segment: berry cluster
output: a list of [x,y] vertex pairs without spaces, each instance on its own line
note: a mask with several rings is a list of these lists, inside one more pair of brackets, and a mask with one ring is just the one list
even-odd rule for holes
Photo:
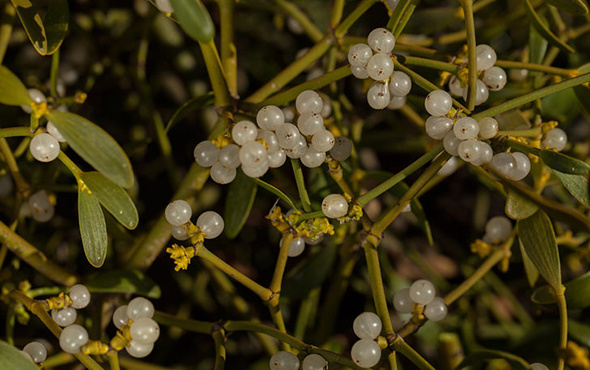
[[84,308],[89,304],[91,297],[90,293],[87,288],[87,287],[81,284],[77,284],[69,288],[69,296],[72,302],[70,306],[67,306],[60,309],[53,309],[51,313],[53,319],[60,327],[66,327],[73,324],[77,317],[77,313],[76,309],[80,309]]
[[[175,200],[168,205],[165,210],[165,217],[171,226],[171,232],[173,237],[178,240],[185,240],[189,238],[186,228],[182,226],[189,222],[192,215],[192,209],[189,203],[183,200]],[[224,226],[224,220],[217,212],[211,211],[206,211],[197,218],[196,224],[199,228],[205,239],[213,239],[218,237],[223,232]]]
[[351,347],[351,359],[359,366],[365,368],[369,368],[377,364],[381,357],[381,349],[376,341],[381,332],[382,326],[381,320],[377,315],[371,312],[364,312],[357,317],[353,323],[353,331],[360,339]]
[[367,100],[369,105],[375,109],[383,109],[387,107],[391,109],[399,109],[406,103],[406,97],[411,90],[412,84],[410,77],[406,73],[399,71],[394,71],[394,64],[391,58],[391,53],[395,45],[395,38],[391,32],[384,28],[377,28],[370,33],[367,39],[368,45],[363,43],[355,44],[349,49],[348,60],[351,66],[352,75],[360,79],[365,79],[370,78],[375,80],[367,92]]
[[409,288],[402,289],[394,294],[393,302],[395,309],[401,313],[411,313],[413,310],[414,304],[424,306],[424,316],[432,321],[440,321],[446,317],[448,310],[443,298],[436,297],[436,291],[434,285],[430,281],[423,279],[415,281]]
[[[477,79],[475,104],[476,106],[485,103],[490,95],[488,90],[495,91],[499,91],[504,87],[507,81],[507,77],[505,71],[501,68],[494,65],[497,58],[495,51],[489,45],[481,44],[476,46],[476,61],[477,69],[480,79]],[[468,88],[462,84],[458,77],[454,76],[449,81],[449,90],[454,95],[463,97],[465,101],[467,100]]]
[[211,177],[216,183],[227,184],[234,180],[237,168],[241,166],[242,170],[247,176],[255,178],[261,177],[271,168],[278,168],[284,164],[287,157],[295,159],[299,158],[306,167],[312,168],[319,167],[325,160],[327,150],[335,160],[343,160],[349,157],[352,147],[350,141],[345,138],[335,138],[333,134],[325,128],[323,118],[321,114],[324,104],[319,94],[311,90],[307,90],[300,93],[296,100],[296,109],[299,114],[296,125],[285,121],[284,111],[273,105],[265,106],[257,112],[256,123],[246,120],[237,122],[231,130],[231,135],[233,142],[222,147],[210,140],[203,141],[195,147],[194,156],[197,163],[204,167],[211,167]]
[[[270,370],[299,370],[300,368],[300,362],[298,358],[295,354],[285,351],[279,351],[272,356],[269,362]],[[315,354],[310,354],[304,358],[301,367],[302,370],[324,370],[328,369],[328,363],[321,355]]]
[[123,330],[125,326],[129,326],[129,331],[131,338],[125,348],[130,355],[137,358],[143,358],[150,354],[153,349],[155,341],[158,339],[160,332],[159,326],[152,318],[155,310],[153,304],[148,300],[142,297],[136,297],[126,305],[118,307],[113,314],[113,323],[118,329]]
[[29,343],[22,349],[22,353],[29,358],[35,363],[40,363],[44,361],[47,357],[47,350],[45,346],[40,342],[34,341]]

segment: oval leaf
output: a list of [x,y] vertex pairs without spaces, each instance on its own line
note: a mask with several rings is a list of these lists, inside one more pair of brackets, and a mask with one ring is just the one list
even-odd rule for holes
[[533,287],[538,279],[539,273],[535,266],[527,255],[525,250],[522,245],[522,242],[519,241],[519,246],[523,260],[523,264],[529,285],[529,286]]
[[565,284],[566,292],[565,290],[565,295],[567,302],[569,308],[585,308],[590,306],[590,272],[589,272]]
[[[44,55],[50,55],[57,51],[63,40],[68,29],[69,15],[69,10],[67,0],[36,1],[24,0],[12,0],[22,24],[32,44],[39,54]],[[47,4],[46,9],[41,4]]]
[[505,211],[508,216],[514,220],[518,220],[527,218],[534,214],[538,210],[538,206],[534,203],[522,196],[516,191],[509,189],[508,194],[505,206]]
[[48,118],[65,138],[72,149],[97,170],[116,184],[125,188],[130,188],[134,183],[133,173],[129,159],[123,150],[119,145],[108,133],[98,126],[85,118],[70,112],[51,111]]
[[454,369],[457,370],[473,365],[478,364],[486,360],[499,359],[503,359],[507,361],[512,365],[511,369],[521,369],[526,370],[531,369],[529,365],[525,360],[518,356],[506,352],[494,350],[480,350],[472,352],[464,358],[462,362]]
[[0,102],[1,104],[17,106],[26,105],[30,105],[31,99],[25,86],[16,75],[4,66],[0,66],[0,87]]
[[545,56],[548,44],[547,40],[541,36],[534,26],[531,25],[529,32],[529,52],[530,62],[533,63],[541,64]]
[[174,17],[177,18],[183,30],[192,38],[202,43],[207,43],[214,39],[215,33],[215,29],[209,13],[200,0],[170,0],[174,13]]
[[254,202],[258,186],[240,170],[238,170],[235,180],[230,184],[228,193],[226,198],[225,209],[225,233],[228,238],[232,239],[236,237],[243,227],[249,215]]
[[552,288],[547,285],[538,288],[532,293],[531,298],[532,301],[537,304],[545,305],[549,304],[553,304],[557,302],[555,296],[551,293],[553,292]]
[[85,190],[80,189],[78,192],[78,202],[79,224],[82,242],[86,256],[90,264],[98,268],[104,263],[107,251],[107,237],[106,224],[100,204],[97,197]]
[[590,348],[590,326],[588,325],[577,322],[578,321],[568,320],[568,334],[573,338],[585,346]]
[[545,0],[545,2],[556,7],[557,8],[575,15],[584,15],[588,14],[588,9],[586,5],[583,1],[579,0]]
[[157,299],[161,296],[161,289],[153,280],[137,270],[116,270],[97,274],[92,277],[86,285],[91,293],[129,293]]
[[527,11],[528,16],[531,23],[539,33],[542,36],[551,44],[565,51],[573,53],[575,50],[557,37],[542,20],[535,10],[530,0],[524,0],[525,7]]
[[518,235],[526,254],[539,272],[552,288],[557,289],[561,287],[561,273],[559,256],[553,227],[549,218],[545,212],[538,210],[535,214],[525,219],[517,221]]
[[30,358],[26,357],[21,350],[3,341],[0,341],[0,368],[3,369],[33,370],[39,370],[39,368],[32,362]]
[[588,179],[583,176],[579,175],[575,175],[563,173],[556,170],[551,170],[555,176],[572,195],[582,204],[586,207],[590,209],[590,204],[589,183]]
[[80,175],[80,178],[92,193],[105,208],[126,228],[131,230],[136,228],[139,220],[137,210],[132,200],[126,191],[98,172],[85,172]]
[[590,165],[584,162],[561,153],[551,150],[541,150],[539,154],[540,157],[547,166],[555,170],[568,174],[572,174],[583,175],[590,174]]

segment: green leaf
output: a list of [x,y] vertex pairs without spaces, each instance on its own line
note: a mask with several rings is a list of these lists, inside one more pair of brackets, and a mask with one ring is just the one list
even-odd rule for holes
[[171,4],[174,11],[173,16],[177,18],[183,30],[192,38],[202,43],[207,43],[213,40],[215,33],[215,29],[209,13],[200,0],[170,0]]
[[22,24],[32,44],[39,54],[44,55],[50,55],[57,51],[63,40],[68,29],[69,17],[69,10],[67,0],[52,0],[48,1],[30,0],[11,0],[15,7]]
[[586,5],[583,1],[579,0],[545,0],[545,2],[556,7],[557,8],[575,15],[584,15],[588,14],[588,9]]
[[553,169],[563,173],[570,174],[585,175],[590,174],[590,165],[582,161],[552,150],[541,150],[539,154],[540,157],[547,166]]
[[529,286],[533,287],[536,283],[539,277],[539,273],[537,269],[533,263],[528,256],[521,242],[519,240],[519,246],[523,260],[523,264],[529,285]]
[[3,341],[0,341],[0,369],[30,370],[39,370],[39,368],[28,358],[24,355],[22,351],[15,347]]
[[563,173],[556,170],[552,170],[553,174],[574,197],[582,204],[586,207],[590,208],[589,182],[587,178],[583,176],[579,175],[575,175]]
[[557,301],[555,297],[552,293],[553,291],[551,287],[547,285],[545,285],[536,289],[532,294],[531,299],[534,303],[543,305],[552,304],[556,303]]
[[583,324],[573,320],[568,320],[568,333],[571,337],[585,346],[590,348],[590,325]]
[[552,288],[557,289],[561,287],[561,270],[558,249],[552,224],[549,218],[545,212],[538,210],[535,214],[525,219],[517,221],[518,235],[526,254],[539,272]]
[[91,293],[128,293],[145,296],[151,298],[158,299],[161,295],[161,289],[153,280],[137,270],[116,270],[94,274],[86,285]]
[[457,370],[462,369],[466,367],[481,363],[486,360],[499,359],[503,359],[507,361],[512,365],[511,368],[514,369],[522,369],[526,370],[531,369],[529,365],[525,360],[518,356],[506,352],[494,350],[482,350],[473,351],[463,359],[463,361],[454,369]]
[[230,184],[228,193],[226,198],[225,209],[225,233],[228,238],[233,239],[239,234],[245,223],[249,215],[254,202],[258,186],[239,169],[237,173],[235,180]]
[[131,230],[136,228],[139,221],[137,210],[132,200],[126,191],[121,187],[117,185],[103,175],[97,172],[85,172],[80,175],[80,178],[95,196],[102,205],[104,207],[126,228]]
[[0,102],[1,104],[17,106],[26,105],[31,105],[31,99],[25,86],[16,75],[4,66],[0,65],[0,87]]
[[331,244],[330,245],[322,246],[319,252],[308,257],[293,268],[286,277],[281,290],[281,295],[291,300],[295,300],[306,296],[310,291],[319,286],[328,278],[337,255],[337,245]]
[[[580,105],[585,111],[586,113],[590,114],[590,88],[584,84],[574,87],[574,92],[577,98],[581,104]],[[590,72],[590,63],[583,65],[577,69],[576,73],[582,74]]]
[[531,23],[539,33],[543,37],[551,44],[557,47],[562,50],[573,53],[575,50],[557,37],[549,28],[543,21],[539,15],[535,10],[530,0],[524,0],[525,7],[527,11],[527,14]]
[[97,197],[85,190],[80,189],[78,192],[78,202],[79,224],[82,242],[86,256],[90,264],[98,268],[104,263],[107,251],[107,244],[108,240],[104,215]]
[[175,112],[166,125],[165,132],[167,132],[175,125],[181,120],[189,115],[196,110],[213,105],[214,101],[214,96],[211,92],[206,94],[192,99],[186,102]]
[[543,60],[547,50],[548,42],[545,38],[544,39],[532,24],[529,31],[529,54],[531,63],[541,64]]
[[284,201],[291,209],[296,210],[298,209],[295,205],[293,201],[284,193],[279,189],[272,185],[258,178],[251,178],[250,180],[266,190],[274,194]]
[[116,184],[129,189],[133,184],[134,180],[133,173],[129,159],[123,150],[119,145],[108,133],[98,126],[85,118],[70,112],[51,111],[48,118],[65,138],[72,149],[97,170]]
[[[565,297],[567,302],[568,308],[578,309],[590,307],[590,272],[589,272],[565,284]],[[535,303],[542,304],[549,304],[557,302],[549,286],[543,286],[534,291],[531,298]]]
[[507,198],[505,206],[505,211],[508,216],[514,220],[518,220],[527,218],[534,214],[538,209],[537,205],[521,195],[516,191],[509,189]]

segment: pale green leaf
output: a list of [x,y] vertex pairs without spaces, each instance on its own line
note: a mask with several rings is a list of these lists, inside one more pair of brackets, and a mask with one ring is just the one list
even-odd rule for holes
[[174,11],[173,15],[179,22],[183,30],[192,38],[202,43],[207,43],[214,39],[215,33],[215,28],[207,10],[200,0],[170,0],[172,7]]
[[0,341],[0,369],[30,370],[39,370],[39,368],[32,362],[30,358],[26,357],[21,350],[3,341]]
[[65,138],[72,149],[97,170],[116,184],[129,189],[133,184],[134,179],[130,162],[126,154],[116,141],[105,131],[100,127],[85,118],[70,112],[51,111],[48,118]]
[[107,246],[108,242],[106,226],[104,215],[97,197],[85,190],[80,189],[78,192],[78,202],[79,224],[83,247],[87,258],[90,264],[97,268],[103,266],[107,252]]
[[538,210],[535,214],[525,219],[517,221],[518,233],[519,238],[526,253],[543,278],[547,281],[552,288],[557,289],[561,287],[561,270],[558,249],[555,238],[553,227],[549,218],[545,212]]
[[526,253],[525,249],[523,247],[522,242],[519,241],[519,246],[523,260],[523,264],[529,285],[529,286],[533,287],[538,279],[539,275],[539,272]]
[[506,215],[515,220],[525,219],[535,213],[538,209],[537,205],[521,195],[515,190],[509,189],[507,198],[505,206]]
[[128,229],[135,229],[139,221],[137,210],[132,200],[126,191],[121,187],[117,185],[103,175],[97,172],[85,172],[80,175],[80,178],[90,190],[97,198],[104,208],[112,214],[118,222]]
[[25,86],[16,75],[11,72],[8,68],[0,65],[0,104],[17,106],[26,105],[30,105],[31,99]]
[[531,23],[539,33],[543,37],[551,44],[565,51],[573,53],[575,50],[557,37],[549,28],[543,21],[539,15],[534,8],[530,0],[524,0],[525,8],[527,10],[527,14]]
[[556,170],[552,170],[553,174],[574,197],[582,204],[589,209],[590,207],[589,182],[587,178],[581,175],[576,175],[563,173]]
[[557,8],[575,15],[584,15],[588,14],[588,8],[584,2],[580,0],[545,0],[545,2],[556,7]]
[[[565,296],[568,308],[578,309],[590,307],[590,272],[589,272],[565,284]],[[544,286],[535,290],[530,298],[536,303],[541,304],[548,304],[555,303],[556,299],[552,293],[552,289],[548,286]]]
[[534,26],[531,25],[529,32],[529,54],[530,62],[538,64],[542,63],[547,49],[548,43],[546,39],[541,36]]
[[101,272],[91,277],[86,285],[91,293],[126,293],[145,296],[151,298],[158,299],[161,295],[161,289],[152,279],[137,270],[116,270],[114,271]]
[[68,0],[35,1],[27,0],[11,0],[16,9],[17,13],[30,40],[37,52],[42,55],[51,55],[59,48],[68,30],[69,16]]
[[540,157],[547,166],[553,169],[564,173],[569,174],[585,175],[590,173],[590,165],[584,162],[561,153],[551,150],[542,150],[538,153]]
[[227,237],[231,239],[235,238],[240,232],[244,225],[249,215],[253,205],[258,186],[240,170],[238,170],[236,177],[229,187],[225,205],[225,226],[224,231]]

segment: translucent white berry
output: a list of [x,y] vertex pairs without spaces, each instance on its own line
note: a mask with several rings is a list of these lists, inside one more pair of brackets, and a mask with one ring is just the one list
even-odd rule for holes
[[115,310],[113,314],[113,318],[112,319],[115,326],[119,329],[124,325],[128,324],[129,318],[127,315],[127,309],[128,305],[122,305]]
[[155,310],[153,305],[148,299],[141,297],[137,297],[131,300],[127,306],[126,313],[127,317],[133,320],[137,320],[137,319],[145,317],[150,318],[153,316]]
[[436,293],[434,285],[429,280],[421,279],[416,281],[410,286],[409,291],[409,295],[412,300],[416,303],[420,304],[425,305],[429,304],[434,298]]
[[205,167],[211,167],[214,163],[218,161],[219,154],[220,150],[217,146],[210,141],[206,140],[201,142],[195,146],[194,152],[194,156],[195,160],[200,166]]
[[428,94],[425,100],[425,108],[430,115],[439,117],[444,116],[449,112],[452,107],[452,99],[449,94],[445,91],[441,90],[434,90]]
[[240,166],[241,162],[240,163],[239,155],[240,147],[235,144],[228,144],[221,149],[218,156],[218,162],[226,168],[235,169]]
[[498,91],[502,89],[505,85],[507,80],[506,72],[502,68],[494,66],[486,70],[483,75],[482,79],[483,83],[487,86],[489,90],[494,91]]
[[406,103],[406,97],[391,96],[390,98],[390,102],[387,107],[389,109],[394,110],[401,109]]
[[372,367],[378,363],[381,357],[381,350],[378,344],[373,340],[365,339],[361,339],[354,344],[351,349],[351,357],[354,362],[359,366],[363,368],[368,368]]
[[253,178],[258,178],[262,176],[268,171],[269,167],[269,162],[267,161],[264,163],[253,166],[248,166],[244,165],[242,166],[242,170],[246,176]]
[[395,293],[393,300],[394,308],[400,313],[411,313],[413,309],[414,302],[410,296],[409,292],[409,288],[405,288]]
[[375,80],[380,81],[388,79],[392,74],[394,70],[394,66],[393,62],[391,58],[388,54],[382,53],[377,53],[370,58],[368,62],[366,67],[367,73],[369,77]]
[[461,83],[459,79],[455,76],[452,76],[449,81],[449,89],[451,94],[455,96],[462,96],[463,94],[463,87],[461,87]]
[[268,154],[268,159],[269,167],[272,168],[277,168],[282,166],[285,162],[287,157],[285,153],[281,148],[277,150]]
[[42,343],[34,341],[29,343],[23,348],[23,352],[29,355],[35,363],[40,363],[44,361],[47,357],[47,349]]
[[211,168],[210,175],[212,180],[219,184],[229,184],[235,179],[237,172],[235,168],[232,169],[224,167],[220,162],[216,162]]
[[476,58],[477,70],[482,71],[486,70],[492,67],[495,63],[497,58],[495,52],[493,48],[486,44],[481,44],[476,46]]
[[545,136],[541,143],[541,147],[549,149],[554,149],[560,151],[564,149],[567,143],[567,134],[561,128],[555,128],[545,133]]
[[310,354],[303,359],[301,369],[304,370],[327,370],[328,368],[328,363],[321,355],[315,354]]
[[351,71],[353,76],[359,79],[365,79],[369,78],[369,76],[367,72],[366,67],[356,66],[351,66]]
[[297,142],[294,148],[290,149],[284,149],[285,154],[290,158],[291,158],[295,159],[300,158],[304,155],[307,150],[308,146],[306,139],[302,136],[300,135],[297,140]]
[[490,139],[496,136],[499,130],[499,126],[497,120],[491,117],[487,117],[482,119],[478,122],[479,128],[479,137],[483,139]]
[[453,120],[447,117],[431,116],[425,121],[425,130],[428,136],[436,140],[440,140],[444,138],[447,133],[453,128]]
[[46,128],[48,133],[49,134],[55,138],[58,142],[66,142],[66,140],[51,121],[48,121],[47,124]]
[[301,137],[301,134],[298,128],[294,125],[290,123],[286,123],[279,126],[276,131],[276,135],[280,146],[284,149],[292,149],[296,147]]
[[490,163],[494,155],[493,150],[490,145],[486,143],[481,141],[477,141],[478,149],[480,153],[479,158],[470,162],[472,165],[479,166],[485,164]]
[[[482,104],[488,100],[489,94],[488,88],[486,86],[482,81],[478,79],[476,85],[476,95],[475,104],[476,106]],[[468,90],[466,87],[463,91],[463,96],[464,100],[467,100],[468,96]]]
[[352,144],[350,140],[345,137],[341,136],[335,138],[335,142],[333,148],[329,151],[332,158],[338,161],[343,161],[349,158],[351,154],[352,150]]
[[501,175],[505,177],[516,168],[517,164],[516,160],[511,153],[505,152],[501,152],[503,153],[498,153],[494,155],[490,163],[491,168]]
[[165,218],[171,225],[176,226],[180,226],[184,224],[189,221],[192,214],[192,209],[189,203],[183,200],[175,200],[168,205],[165,210]]
[[86,286],[82,284],[76,284],[69,288],[69,295],[72,300],[72,307],[77,309],[81,309],[86,307],[89,303],[91,298],[91,294]]
[[380,110],[385,108],[389,105],[390,101],[390,93],[386,83],[376,82],[368,89],[367,94],[367,101],[369,105],[374,109]]
[[172,13],[175,11],[170,3],[170,0],[155,0],[155,4],[156,6],[161,12],[166,13]]
[[309,168],[315,168],[320,166],[324,161],[326,157],[325,151],[320,151],[316,150],[313,146],[309,146],[305,153],[300,157],[300,159],[303,165]]
[[170,225],[171,234],[176,240],[180,240],[180,241],[189,239],[186,230],[181,226],[176,226]]
[[485,234],[489,240],[490,240],[494,243],[502,242],[508,239],[512,230],[512,224],[509,219],[503,216],[497,216],[492,218],[486,223],[485,228]]
[[323,199],[322,206],[322,211],[325,216],[329,218],[336,218],[343,217],[347,214],[348,210],[348,204],[344,196],[337,194],[330,194]]
[[[28,88],[28,92],[30,99],[36,103],[39,103],[46,102],[46,98],[44,93],[37,89],[33,88],[29,89]],[[24,112],[28,114],[32,113],[32,107],[29,105],[23,105],[21,107]]]
[[441,167],[437,173],[438,175],[443,176],[448,176],[454,173],[457,169],[459,165],[459,162],[457,156],[453,156]]
[[533,370],[549,370],[549,368],[545,365],[541,363],[534,363],[530,364],[530,369]]
[[60,346],[63,351],[68,353],[73,354],[80,352],[80,347],[84,345],[88,342],[88,334],[85,328],[77,324],[73,324],[64,328],[59,338]]
[[511,180],[515,181],[519,181],[525,178],[529,174],[531,167],[530,161],[528,156],[523,153],[519,152],[512,153],[512,154],[516,161],[516,167],[512,171],[507,174],[507,177]]
[[285,119],[284,114],[282,110],[276,106],[272,105],[268,105],[260,109],[257,114],[256,121],[258,125],[261,129],[275,131],[281,124],[285,123]]
[[[289,247],[288,256],[291,257],[296,257],[298,256],[304,251],[305,247],[305,241],[301,238],[297,238],[292,240]],[[283,239],[282,237],[278,246],[282,245]]]
[[160,334],[160,330],[159,326],[153,319],[146,317],[141,317],[140,319],[134,320],[130,327],[130,333],[132,338],[139,343],[145,343],[143,344],[153,343],[157,340]]
[[312,135],[320,130],[324,129],[324,121],[321,115],[317,113],[304,113],[298,118],[297,122],[297,126],[299,130],[303,135],[307,136]]
[[319,94],[312,90],[305,90],[298,95],[296,99],[296,108],[299,114],[302,114],[307,112],[316,113],[321,113],[323,106],[323,102]]
[[369,312],[365,312],[356,317],[353,323],[353,330],[356,336],[362,339],[366,339],[373,340],[377,338],[381,332],[382,327],[382,323],[379,317],[375,313]]
[[75,308],[71,307],[65,307],[59,310],[53,309],[51,313],[53,319],[59,326],[64,327],[68,326],[74,323],[77,317],[77,312]]
[[479,160],[481,156],[480,145],[478,140],[470,139],[461,142],[458,147],[458,154],[460,158],[467,162],[474,162]]
[[196,222],[196,224],[202,232],[206,233],[205,239],[213,239],[218,237],[223,232],[224,226],[224,221],[222,217],[216,212],[212,211],[206,211],[199,216]]
[[55,207],[51,202],[49,198],[48,194],[45,190],[41,190],[31,195],[28,200],[28,204],[32,217],[38,222],[46,222],[52,219],[55,213]]
[[125,348],[128,353],[133,357],[138,358],[143,358],[150,354],[154,347],[154,343],[141,343],[135,340],[131,340]]
[[373,54],[373,52],[367,44],[360,43],[354,45],[349,49],[348,56],[348,61],[352,67],[365,67],[368,61]]
[[453,156],[458,156],[458,147],[459,145],[462,141],[456,137],[453,131],[454,130],[449,130],[445,136],[444,135],[443,144],[444,148],[447,152]]
[[33,137],[30,143],[29,148],[32,155],[35,159],[41,162],[48,162],[52,161],[56,159],[60,152],[60,146],[58,141],[54,137],[47,133],[39,133]]
[[232,138],[237,145],[243,145],[249,142],[255,141],[258,134],[257,126],[251,121],[244,120],[236,123],[232,129]]
[[272,370],[299,370],[300,362],[296,355],[292,353],[285,351],[279,351],[274,354],[271,358],[269,362],[270,368]]
[[268,164],[268,155],[266,149],[262,143],[256,141],[252,141],[244,144],[241,148],[239,152],[239,156],[242,166],[252,167],[263,166],[264,164]]
[[411,78],[405,73],[400,71],[394,71],[391,76],[391,78],[389,83],[389,87],[391,95],[403,97],[409,94],[412,86]]
[[436,297],[428,304],[427,304],[424,310],[424,314],[429,320],[434,321],[439,321],[445,318],[447,314],[448,310],[446,305],[444,301],[441,297]]
[[328,130],[322,129],[314,134],[311,141],[311,145],[316,151],[321,152],[326,152],[330,150],[334,147],[335,143],[335,139],[333,134]]
[[461,140],[474,139],[476,138],[479,132],[479,127],[478,122],[474,119],[470,117],[462,117],[457,120],[453,126],[453,130],[456,137]]
[[390,53],[393,49],[395,45],[395,38],[391,32],[385,28],[377,28],[372,31],[368,36],[367,40],[369,45],[375,52]]

